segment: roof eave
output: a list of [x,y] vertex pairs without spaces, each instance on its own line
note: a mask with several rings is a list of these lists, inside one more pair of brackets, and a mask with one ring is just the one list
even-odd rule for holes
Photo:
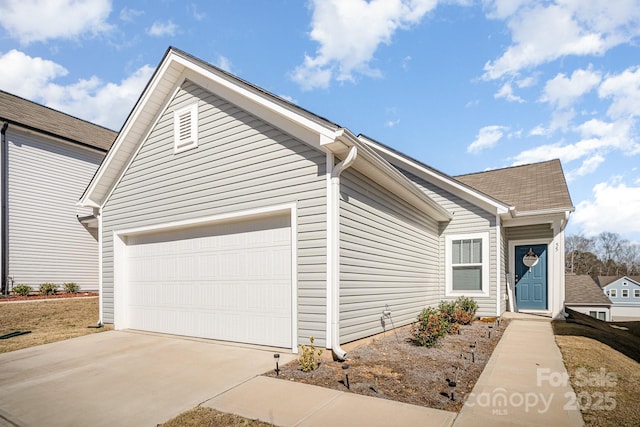
[[452,214],[446,210],[421,190],[404,175],[347,129],[341,128],[336,134],[336,139],[323,145],[336,155],[343,155],[350,147],[355,146],[359,153],[354,167],[382,186],[439,222],[448,222],[453,218]]
[[464,184],[452,177],[425,165],[414,159],[406,155],[388,147],[363,135],[359,135],[358,139],[365,144],[374,150],[383,154],[387,161],[392,163],[397,162],[402,165],[402,168],[424,179],[429,182],[432,182],[445,190],[466,200],[482,208],[487,211],[497,215],[501,215],[509,213],[513,208],[501,202]]

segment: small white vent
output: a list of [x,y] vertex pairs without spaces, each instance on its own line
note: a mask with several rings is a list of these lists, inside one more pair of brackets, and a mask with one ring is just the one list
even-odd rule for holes
[[174,111],[174,153],[176,153],[190,149],[198,146],[197,129],[198,129],[197,118],[197,114],[198,108],[197,103],[184,108]]

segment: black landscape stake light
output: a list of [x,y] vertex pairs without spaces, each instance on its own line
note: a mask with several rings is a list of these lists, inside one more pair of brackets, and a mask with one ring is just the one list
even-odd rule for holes
[[348,373],[349,365],[345,363],[345,364],[342,365],[342,368],[345,373],[345,378],[344,383],[348,390],[349,389],[350,391],[350,386]]
[[472,363],[475,363],[475,349],[472,349],[471,353]]
[[279,370],[280,372],[279,365],[279,361],[280,355],[276,353],[273,357],[274,357],[276,365],[275,371],[277,376],[279,376]]
[[491,338],[491,334],[493,327],[494,326],[490,325],[488,327],[488,336],[489,340]]

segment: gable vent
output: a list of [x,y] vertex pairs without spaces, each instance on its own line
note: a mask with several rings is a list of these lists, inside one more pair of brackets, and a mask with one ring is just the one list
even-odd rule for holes
[[197,136],[197,113],[198,109],[196,103],[187,107],[174,111],[174,152],[176,153],[197,147],[198,143]]

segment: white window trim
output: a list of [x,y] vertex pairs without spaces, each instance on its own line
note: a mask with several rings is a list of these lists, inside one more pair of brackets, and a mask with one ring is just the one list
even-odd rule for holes
[[[621,292],[621,297],[624,298],[629,298],[629,294],[628,289],[622,289]],[[626,296],[625,294],[626,292]]]
[[[489,275],[490,270],[489,247],[489,232],[476,233],[451,235],[445,236],[445,280],[446,284],[445,293],[445,297],[472,296],[479,296],[488,297],[490,292]],[[482,291],[477,291],[463,290],[457,291],[453,289],[452,256],[452,242],[455,240],[467,240],[469,239],[481,239],[482,243]]]
[[617,298],[617,289],[611,289],[607,292],[609,292],[608,296],[613,298]]
[[[197,102],[174,111],[174,154],[179,153],[194,148],[198,147],[198,104]],[[190,115],[190,138],[184,141],[180,140],[180,117],[187,113]]]
[[634,289],[634,298],[640,298],[640,289]]

